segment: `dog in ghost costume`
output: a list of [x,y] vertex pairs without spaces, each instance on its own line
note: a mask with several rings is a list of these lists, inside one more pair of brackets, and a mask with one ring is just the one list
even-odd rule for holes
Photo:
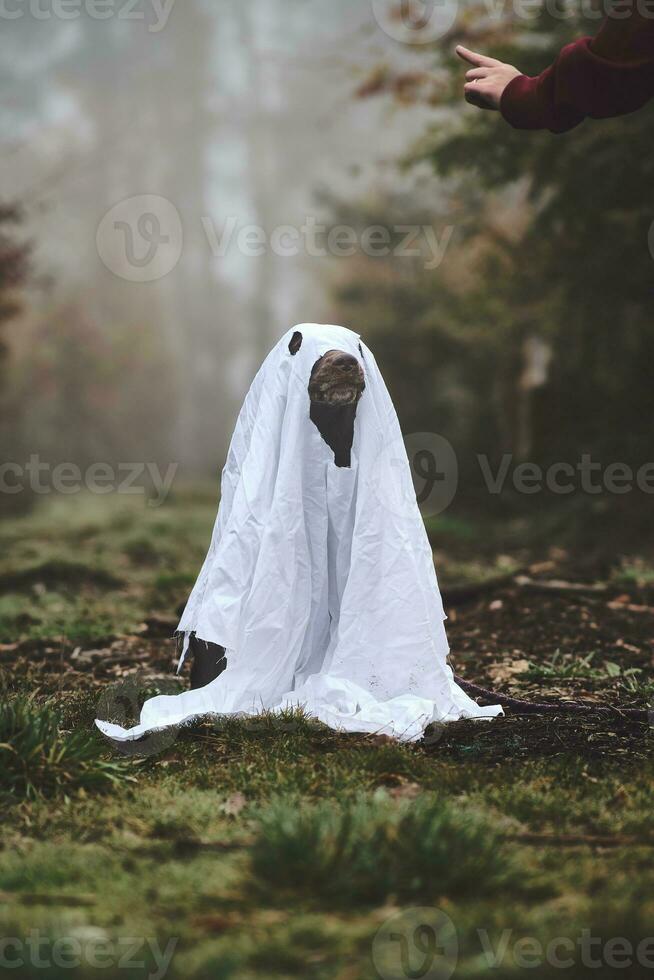
[[[334,465],[339,466],[350,466],[356,408],[365,387],[365,379],[361,363],[353,355],[337,350],[331,350],[322,355],[313,366],[308,385],[310,404],[310,417],[318,429],[322,437],[334,453]],[[225,648],[199,639],[192,633],[188,635],[187,648],[192,654],[191,685],[193,689],[202,687],[214,680],[226,667]],[[290,354],[296,354],[303,341],[302,332],[295,331],[289,343]]]
[[409,464],[395,410],[372,353],[354,332],[339,326],[304,324],[289,331],[270,352],[255,378],[239,415],[222,477],[220,505],[209,551],[178,626],[184,641],[180,667],[190,646],[194,655],[191,690],[175,696],[158,696],[144,703],[139,724],[129,730],[98,720],[98,728],[113,741],[126,741],[205,716],[250,715],[297,706],[337,730],[382,733],[407,741],[419,739],[429,723],[499,715],[501,707],[480,707],[459,688],[449,667],[443,608],[428,540],[412,487]]

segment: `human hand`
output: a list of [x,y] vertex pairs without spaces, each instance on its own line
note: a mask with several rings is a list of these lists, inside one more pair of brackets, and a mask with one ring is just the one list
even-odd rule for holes
[[494,110],[499,110],[502,95],[506,87],[512,79],[522,74],[517,68],[493,58],[471,51],[461,45],[457,45],[456,52],[459,57],[474,67],[466,72],[466,82],[463,87],[466,101],[480,108]]

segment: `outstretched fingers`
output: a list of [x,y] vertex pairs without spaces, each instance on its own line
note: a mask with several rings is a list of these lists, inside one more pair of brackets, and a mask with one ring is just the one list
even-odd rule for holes
[[488,67],[478,67],[467,71],[465,76],[467,80],[471,81],[477,79],[488,77],[492,72],[492,68]]
[[502,63],[496,59],[487,56],[470,50],[461,45],[456,45],[456,54],[463,60],[477,67],[483,67],[488,68],[500,65]]

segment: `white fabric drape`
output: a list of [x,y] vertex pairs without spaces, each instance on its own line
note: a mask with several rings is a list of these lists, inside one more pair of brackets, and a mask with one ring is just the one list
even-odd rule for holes
[[[413,490],[409,467],[395,410],[372,353],[353,332],[342,327],[306,324],[291,329],[269,354],[253,382],[239,416],[222,477],[220,506],[209,551],[180,623],[179,630],[227,648],[227,670],[202,690],[153,698],[144,705],[139,725],[129,730],[98,720],[99,730],[116,741],[128,740],[205,715],[254,714],[295,704],[334,728],[358,732],[382,732],[404,740],[418,740],[429,722],[500,715],[501,707],[479,707],[456,684],[446,658],[448,651],[443,608],[428,540]],[[333,454],[309,416],[308,378],[317,359],[332,348],[354,355],[363,365],[366,387],[358,405],[350,468],[336,468]],[[303,334],[302,347],[293,356],[288,343],[296,330]]]

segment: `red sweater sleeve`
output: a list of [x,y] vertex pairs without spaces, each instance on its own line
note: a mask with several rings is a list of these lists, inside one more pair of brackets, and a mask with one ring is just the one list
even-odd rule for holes
[[654,95],[654,20],[644,21],[635,28],[633,24],[622,27],[621,22],[606,20],[596,40],[586,37],[563,48],[553,65],[536,77],[521,75],[513,79],[504,90],[500,108],[505,119],[517,129],[548,129],[556,133],[566,132],[587,117],[602,118],[624,114],[640,108]]

